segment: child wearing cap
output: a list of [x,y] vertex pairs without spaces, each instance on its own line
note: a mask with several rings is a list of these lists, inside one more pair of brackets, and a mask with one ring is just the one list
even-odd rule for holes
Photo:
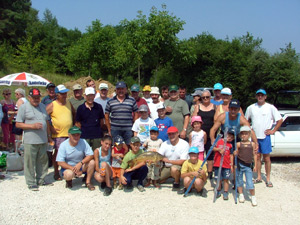
[[150,137],[150,128],[154,126],[155,126],[155,124],[154,120],[149,117],[148,111],[148,107],[145,105],[141,105],[138,110],[139,114],[140,114],[140,118],[137,119],[134,123],[132,127],[132,131],[134,132],[134,136],[135,136],[139,137],[142,144],[146,141],[146,139]]
[[[150,130],[150,138],[149,138],[144,142],[143,147],[147,149],[147,151],[152,151],[157,152],[163,142],[161,139],[158,139],[159,130],[158,129],[156,126],[152,126]],[[157,179],[158,181],[160,177],[159,173],[160,167],[160,163],[155,164],[147,165],[148,167],[147,184],[144,186],[146,187],[150,186],[152,180],[152,182],[154,187],[160,187],[157,183]]]
[[199,193],[201,196],[206,197],[206,193],[204,193],[204,186],[206,182],[207,178],[207,168],[205,163],[201,169],[201,166],[203,162],[202,160],[199,160],[199,151],[197,147],[191,147],[189,150],[189,159],[184,162],[181,169],[181,177],[183,180],[184,185],[184,189],[178,191],[178,194],[184,194],[192,181],[194,177],[196,177],[195,181],[192,187],[196,189],[197,193]]
[[202,120],[201,116],[193,116],[191,122],[191,126],[193,127],[193,131],[189,134],[189,145],[192,147],[197,147],[199,151],[199,158],[200,160],[204,160],[204,145],[205,145],[207,140],[207,136],[206,132],[201,129],[202,123],[203,123]]
[[237,149],[234,153],[234,155],[237,155],[237,184],[239,195],[239,202],[244,204],[245,200],[243,193],[243,174],[245,174],[246,178],[246,189],[248,189],[251,195],[250,197],[252,205],[253,206],[257,206],[257,204],[255,194],[255,190],[254,185],[252,179],[252,170],[251,168],[253,159],[254,157],[254,166],[253,171],[256,172],[256,162],[257,156],[255,152],[255,144],[249,140],[251,135],[251,130],[249,126],[242,126],[240,129],[240,133],[239,135],[242,141],[238,142],[236,147]]
[[164,141],[168,140],[168,136],[167,132],[168,128],[174,126],[173,123],[173,122],[170,118],[166,116],[166,112],[165,107],[163,103],[160,103],[157,108],[158,116],[160,118],[155,119],[154,121],[159,130],[159,133],[158,138]]

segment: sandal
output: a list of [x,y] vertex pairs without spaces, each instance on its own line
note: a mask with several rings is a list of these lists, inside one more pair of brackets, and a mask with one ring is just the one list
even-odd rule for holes
[[273,186],[272,182],[271,181],[267,181],[269,182],[266,182],[266,187],[272,188]]
[[262,180],[260,179],[254,179],[253,182],[255,184],[262,183]]
[[85,184],[88,189],[88,190],[92,191],[96,189],[95,188],[91,183],[87,183]]
[[63,180],[62,179],[60,175],[59,174],[55,174],[54,176],[54,180],[59,181]]

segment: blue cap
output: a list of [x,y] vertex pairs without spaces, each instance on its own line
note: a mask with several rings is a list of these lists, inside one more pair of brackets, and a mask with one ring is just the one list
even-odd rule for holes
[[150,130],[151,131],[155,131],[159,132],[159,131],[158,127],[154,126],[152,126]]
[[261,94],[266,95],[267,94],[265,90],[264,89],[260,89],[256,91],[256,94],[263,93]]
[[62,84],[55,87],[55,93],[58,93],[56,94],[61,93],[66,93],[70,90],[68,89],[63,85]]
[[198,154],[199,153],[199,149],[196,147],[192,147],[190,148],[188,153],[194,153]]
[[229,108],[240,108],[240,103],[237,99],[233,99],[230,101]]
[[222,84],[220,83],[216,83],[215,85],[214,83],[214,88],[212,89],[217,90],[222,90],[223,88]]
[[121,81],[119,82],[117,82],[116,86],[116,90],[118,88],[126,88],[127,87],[125,83],[126,82]]

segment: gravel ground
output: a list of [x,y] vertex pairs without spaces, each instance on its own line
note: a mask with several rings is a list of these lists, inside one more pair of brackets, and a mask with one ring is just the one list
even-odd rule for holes
[[[0,181],[0,224],[85,224],[187,224],[193,224],[205,222],[207,224],[294,224],[300,224],[300,216],[299,212],[300,204],[300,164],[299,159],[273,159],[271,179],[274,184],[274,188],[267,188],[264,183],[255,184],[258,207],[252,207],[247,194],[245,203],[235,205],[232,191],[230,194],[229,201],[225,201],[221,198],[217,199],[216,203],[213,203],[213,189],[209,181],[205,186],[208,191],[208,198],[203,198],[191,193],[186,199],[171,190],[171,182],[163,185],[161,189],[147,188],[142,194],[135,188],[131,193],[116,190],[108,197],[103,196],[102,190],[97,186],[95,191],[88,191],[81,182],[81,179],[76,179],[73,183],[73,190],[65,189],[65,181],[55,182],[53,187],[40,187],[40,191],[36,192],[29,191],[26,187],[23,172],[9,172],[4,180]],[[52,182],[53,170],[50,168],[47,179]]]

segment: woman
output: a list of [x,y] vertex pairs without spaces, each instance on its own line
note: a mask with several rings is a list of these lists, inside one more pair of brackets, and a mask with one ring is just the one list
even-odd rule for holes
[[[201,95],[201,103],[197,105],[195,105],[195,108],[192,116],[196,116],[198,115],[202,117],[203,124],[202,125],[201,129],[205,131],[207,134],[207,141],[204,147],[207,155],[208,150],[211,146],[211,141],[209,136],[210,130],[214,123],[215,107],[215,105],[210,102],[211,98],[211,94],[209,90],[204,90]],[[213,163],[214,154],[213,153],[208,157],[207,162],[207,167],[208,175],[209,179],[212,179]]]
[[3,134],[3,142],[7,151],[9,151],[9,144],[14,145],[15,138],[13,133],[12,132],[12,122],[14,115],[15,107],[15,103],[12,99],[11,101],[11,90],[9,89],[3,89],[3,91],[2,93],[4,98],[1,102],[3,113],[4,114],[3,117],[1,125]]

